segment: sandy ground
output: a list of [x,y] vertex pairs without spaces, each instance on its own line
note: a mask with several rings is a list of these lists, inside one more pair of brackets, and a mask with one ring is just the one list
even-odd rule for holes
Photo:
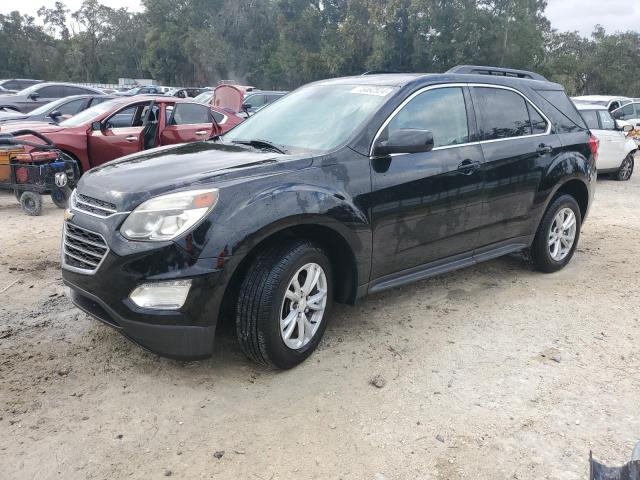
[[[568,268],[552,276],[533,272],[519,257],[509,257],[367,298],[355,307],[338,307],[319,350],[304,365],[287,372],[272,372],[255,366],[243,357],[230,333],[218,336],[214,358],[193,364],[162,359],[135,346],[114,331],[75,309],[63,294],[58,256],[62,213],[48,200],[43,217],[25,217],[10,194],[0,193],[0,290],[18,280],[0,296],[0,478],[5,479],[118,479],[122,478],[245,479],[587,479],[589,450],[608,464],[626,463],[635,442],[640,439],[640,353],[637,346],[640,320],[640,172],[629,182],[599,180],[597,196],[577,253]],[[372,376],[381,375],[386,383],[381,389],[369,384]]]

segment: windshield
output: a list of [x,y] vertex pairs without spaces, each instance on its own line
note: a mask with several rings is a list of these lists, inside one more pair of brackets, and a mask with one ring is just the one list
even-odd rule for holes
[[193,100],[198,103],[205,104],[209,104],[213,96],[213,92],[212,91],[208,91],[200,94],[196,96]]
[[374,112],[396,91],[396,87],[363,85],[327,85],[317,84],[302,88],[284,97],[261,110],[236,127],[222,138],[226,141],[238,141],[263,140],[286,148],[291,147],[305,150],[330,151],[347,141]]
[[83,111],[59,124],[60,126],[69,127],[75,127],[97,120],[97,118],[114,108],[120,101],[118,100],[111,100],[99,104]]
[[45,104],[31,111],[28,115],[43,115],[47,113],[51,110],[64,103],[69,99],[63,98]]

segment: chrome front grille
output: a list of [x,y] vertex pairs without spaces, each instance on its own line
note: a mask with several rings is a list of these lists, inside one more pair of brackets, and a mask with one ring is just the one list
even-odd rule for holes
[[63,266],[68,269],[88,274],[94,273],[96,271],[109,250],[105,240],[101,235],[69,223],[65,221],[63,236]]
[[118,212],[115,204],[81,194],[74,190],[70,203],[72,208],[79,211],[84,212],[97,217],[106,218]]

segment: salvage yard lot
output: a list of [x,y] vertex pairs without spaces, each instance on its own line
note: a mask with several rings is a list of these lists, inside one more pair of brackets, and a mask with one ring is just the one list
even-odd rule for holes
[[[59,268],[59,250],[62,213],[47,200],[43,217],[25,217],[11,193],[0,193],[0,290],[10,285],[0,298],[0,462],[3,478],[137,478],[306,479],[499,479],[585,479],[588,475],[588,452],[612,465],[626,462],[640,434],[640,417],[637,413],[640,372],[638,333],[640,326],[640,175],[627,182],[599,179],[595,200],[574,259],[564,270],[552,275],[536,274],[516,255],[369,297],[355,307],[339,306],[318,350],[308,361],[290,371],[275,372],[259,368],[243,357],[228,326],[217,339],[215,357],[195,364],[171,361],[143,351],[114,331],[75,309],[64,295]],[[375,375],[382,376],[377,387],[370,383]]]

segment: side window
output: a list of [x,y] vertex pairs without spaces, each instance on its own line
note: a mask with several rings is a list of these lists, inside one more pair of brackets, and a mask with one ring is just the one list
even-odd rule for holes
[[599,116],[603,131],[604,130],[615,130],[616,128],[615,121],[608,110],[598,110],[597,112]]
[[635,116],[632,118],[640,118],[640,103],[635,103]]
[[211,123],[210,110],[208,107],[198,104],[182,103],[176,105],[173,114],[171,121],[171,125],[177,125],[200,124]]
[[133,105],[125,108],[119,111],[109,118],[106,123],[107,128],[124,128],[132,126],[134,117],[138,106]]
[[530,120],[526,102],[523,97],[509,90],[481,87],[474,87],[474,101],[477,102],[478,122],[482,140],[490,140],[517,137],[531,134]]
[[590,130],[598,130],[600,129],[597,112],[594,110],[582,110],[581,113],[587,125]]
[[252,95],[244,102],[249,104],[254,108],[258,108],[263,106],[267,103],[267,99],[265,95]]
[[47,87],[40,88],[37,92],[41,98],[62,98],[66,96],[64,90],[64,86],[45,86]]
[[635,112],[634,105],[632,104],[628,104],[616,112],[615,118],[617,118],[625,120],[629,119],[634,118]]
[[72,116],[80,112],[83,108],[86,102],[86,99],[76,99],[68,102],[62,105],[58,109],[62,115],[68,115]]
[[613,101],[610,105],[608,109],[610,112],[620,107],[620,103],[617,101]]
[[22,87],[21,83],[19,81],[15,80],[11,80],[4,83],[4,88],[12,90],[21,90],[28,87]]
[[581,131],[586,129],[586,125],[579,112],[566,94],[564,90],[535,90],[555,113],[552,119],[554,126],[558,133],[567,133]]
[[528,103],[527,102],[527,106],[529,113],[532,134],[543,134],[547,132],[548,123],[533,106]]
[[224,121],[226,117],[221,113],[216,111],[211,111],[211,115],[212,115],[216,122],[216,123],[220,124]]
[[94,97],[91,101],[91,106],[93,106],[104,102],[105,101],[110,100],[114,97],[110,97],[105,95],[106,96],[98,96]]
[[458,87],[448,87],[429,90],[415,97],[392,119],[387,128],[388,133],[400,129],[422,129],[431,131],[434,139],[434,147],[446,146],[467,143],[469,138],[466,107],[462,89]]

